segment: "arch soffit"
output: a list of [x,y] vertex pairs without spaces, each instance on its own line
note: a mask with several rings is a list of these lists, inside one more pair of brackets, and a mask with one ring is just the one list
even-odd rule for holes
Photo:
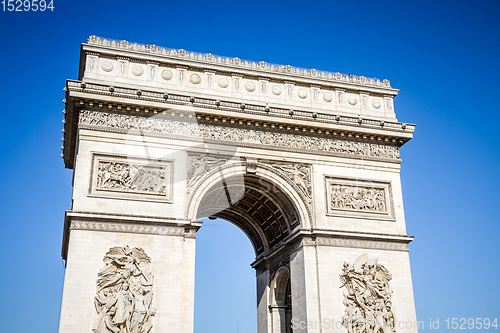
[[[256,169],[256,176],[261,177],[277,187],[293,204],[298,214],[300,229],[310,229],[312,226],[312,213],[308,203],[307,199],[295,183],[290,180],[282,173],[269,167],[265,164],[259,163]],[[197,217],[198,209],[206,193],[210,191],[211,187],[220,182],[222,177],[226,179],[236,176],[244,177],[247,174],[245,162],[239,162],[235,163],[229,163],[215,168],[202,177],[194,186],[188,198],[188,202],[186,212],[186,218],[194,221]]]

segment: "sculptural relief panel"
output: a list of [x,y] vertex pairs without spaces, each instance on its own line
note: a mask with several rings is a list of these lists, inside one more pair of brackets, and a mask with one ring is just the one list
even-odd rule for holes
[[228,158],[222,157],[210,156],[202,154],[189,154],[187,160],[187,192],[190,193],[196,183],[205,175],[212,170],[222,165],[226,164]]
[[172,203],[173,199],[172,195],[173,189],[173,161],[165,159],[153,159],[116,155],[107,155],[94,153],[92,159],[92,171],[89,192],[89,196],[108,197],[122,199],[130,199],[150,201],[158,201]]
[[342,322],[347,329],[347,333],[363,333],[367,332],[380,333],[390,333],[395,332],[395,321],[392,309],[392,291],[388,282],[393,278],[388,270],[376,260],[370,260],[367,254],[365,253],[358,257],[353,264],[344,262],[342,271],[339,277],[343,285],[346,289],[343,302],[345,307],[345,312],[342,318]]
[[325,187],[327,210],[327,215],[334,216],[340,216],[395,221],[393,204],[391,183],[384,181],[369,180],[349,178],[344,178],[325,176]]
[[292,163],[287,163],[266,161],[266,163],[287,176],[291,181],[295,183],[307,198],[310,204],[312,196],[311,166],[306,164]]
[[92,330],[95,333],[149,333],[153,326],[153,318],[156,314],[156,309],[152,306],[154,278],[149,269],[151,261],[142,248],[135,247],[131,249],[126,245],[122,247],[113,247],[105,254],[103,261],[104,265],[98,273],[96,296],[94,298],[95,312]]

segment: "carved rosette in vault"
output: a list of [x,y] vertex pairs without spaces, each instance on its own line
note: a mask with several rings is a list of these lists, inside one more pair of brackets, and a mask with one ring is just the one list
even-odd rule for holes
[[111,248],[103,260],[104,266],[98,274],[97,285],[97,294],[94,299],[96,312],[92,331],[96,333],[147,333],[151,332],[153,317],[156,313],[156,309],[151,306],[153,295],[153,276],[149,271],[149,266],[151,261],[142,248],[135,247],[131,249],[127,246]]
[[344,262],[340,280],[347,289],[347,293],[344,293],[344,304],[346,309],[342,321],[349,333],[363,333],[367,332],[382,333],[395,332],[395,323],[392,308],[392,292],[388,283],[392,278],[388,270],[382,265],[373,260],[369,262],[367,253],[365,253],[356,259],[352,265]]

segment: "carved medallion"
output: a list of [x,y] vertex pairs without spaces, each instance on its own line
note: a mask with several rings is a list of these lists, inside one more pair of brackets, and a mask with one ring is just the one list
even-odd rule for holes
[[388,282],[393,278],[386,268],[375,260],[370,261],[366,253],[356,259],[353,264],[344,263],[342,271],[339,278],[348,291],[344,295],[345,313],[341,320],[349,333],[363,333],[367,332],[380,333],[384,333],[395,332],[395,322],[392,310],[392,292]]
[[103,259],[104,265],[98,274],[96,295],[94,298],[95,312],[92,331],[96,333],[122,332],[133,333],[149,333],[153,325],[153,318],[156,314],[156,309],[152,307],[154,278],[149,269],[151,261],[142,248],[135,247],[131,249],[127,246],[111,248]]
[[372,105],[375,109],[379,109],[382,105],[381,101],[379,100],[381,99],[375,99],[372,101]]
[[251,92],[255,91],[256,87],[255,83],[254,83],[250,81],[248,81],[245,85],[245,87],[247,91]]
[[222,88],[227,88],[229,84],[228,80],[225,78],[219,78],[218,83],[218,85]]
[[140,66],[138,65],[136,65],[132,67],[132,73],[136,76],[140,76],[144,73],[144,69]]
[[107,72],[111,72],[113,70],[113,66],[112,62],[108,61],[107,61],[103,62],[103,63],[101,67],[103,71]]
[[331,93],[327,92],[326,91],[323,95],[323,99],[327,102],[331,102],[333,99],[333,95]]
[[162,71],[161,76],[163,79],[167,81],[172,79],[173,78],[173,74],[170,70],[166,69]]
[[307,91],[304,89],[299,89],[297,95],[298,93],[298,95],[301,99],[305,99],[307,96]]
[[200,75],[199,75],[195,73],[191,75],[190,80],[193,84],[197,84],[201,83],[201,79]]
[[282,92],[282,88],[280,86],[274,85],[272,88],[272,93],[275,95],[280,95]]
[[357,103],[357,98],[354,96],[349,96],[347,100],[350,105],[355,106]]

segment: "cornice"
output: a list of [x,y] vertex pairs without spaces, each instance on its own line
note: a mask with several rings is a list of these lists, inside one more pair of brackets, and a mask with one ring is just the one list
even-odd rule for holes
[[[156,114],[160,112],[169,111],[174,106],[193,106],[201,109],[205,109],[208,114],[213,109],[212,115],[250,117],[260,116],[265,117],[269,121],[270,116],[274,121],[296,125],[299,121],[306,122],[310,125],[326,127],[328,125],[336,125],[336,129],[347,130],[346,126],[357,132],[365,132],[369,131],[373,134],[378,135],[391,133],[398,138],[410,139],[415,128],[414,124],[397,122],[321,112],[316,112],[280,107],[255,104],[226,100],[192,96],[161,91],[146,90],[92,83],[84,83],[79,81],[67,80],[67,87],[68,97],[74,97],[74,99],[85,100],[95,99],[93,105],[106,108],[114,107],[128,111],[132,104],[134,113]],[[124,97],[128,101],[123,101]],[[100,106],[100,102],[105,103]]]
[[412,241],[414,237],[407,235],[363,232],[321,229],[314,229],[310,231],[301,231],[301,237],[290,246],[290,254],[304,246],[325,246],[349,248],[357,248],[392,251],[400,251],[409,252],[408,244]]
[[277,75],[289,80],[301,80],[314,81],[318,84],[331,83],[349,86],[359,89],[363,87],[378,88],[386,91],[392,95],[396,95],[398,90],[391,87],[388,79],[380,80],[376,78],[368,78],[363,76],[349,75],[324,71],[319,71],[315,69],[307,69],[290,66],[272,64],[262,61],[258,62],[243,60],[237,57],[231,58],[216,56],[210,53],[206,53],[188,52],[182,49],[172,49],[158,46],[151,44],[143,44],[133,43],[123,40],[119,41],[102,38],[93,35],[88,38],[87,43],[82,43],[82,49],[92,52],[99,52],[99,48],[105,54],[116,54],[125,52],[139,56],[153,57],[157,59],[163,59],[168,62],[175,61],[176,63],[193,64],[204,67],[219,67],[231,72],[238,71],[251,71],[262,77],[268,75],[272,76]]
[[409,248],[408,244],[414,239],[414,236],[399,234],[377,233],[372,232],[350,231],[323,229],[313,228],[315,229],[301,229],[296,231],[280,244],[282,245],[267,255],[258,257],[251,265],[256,271],[257,276],[265,271],[270,269],[272,265],[277,266],[277,263],[304,247],[310,247],[323,246],[347,248],[355,248],[379,250],[408,252]]
[[344,238],[361,239],[370,240],[399,242],[409,244],[414,238],[414,236],[402,234],[379,233],[373,232],[351,231],[327,229],[314,228],[310,233],[315,237]]
[[61,254],[63,259],[67,259],[68,248],[71,230],[82,230],[112,232],[133,233],[167,236],[176,236],[188,238],[196,238],[196,232],[201,225],[195,222],[192,224],[190,220],[175,218],[165,218],[152,216],[90,212],[68,210],[65,215],[65,219]]
[[400,147],[412,137],[416,125],[341,115],[335,115],[324,113],[290,109],[263,105],[242,103],[238,102],[167,93],[159,91],[144,90],[68,80],[65,88],[66,94],[66,104],[64,124],[63,156],[67,167],[72,168],[73,151],[76,138],[76,128],[78,121],[78,111],[82,109],[122,113],[137,116],[148,116],[160,113],[169,117],[173,120],[181,121],[195,117],[198,124],[206,124],[239,127],[250,129],[270,130],[286,132],[293,135],[303,135],[380,144]]
[[89,212],[83,211],[68,210],[66,213],[66,218],[90,219],[94,220],[119,221],[124,221],[136,223],[144,223],[155,224],[168,225],[183,226],[190,223],[191,221],[186,219],[178,218],[173,218],[153,216],[144,215],[126,214],[109,213]]

